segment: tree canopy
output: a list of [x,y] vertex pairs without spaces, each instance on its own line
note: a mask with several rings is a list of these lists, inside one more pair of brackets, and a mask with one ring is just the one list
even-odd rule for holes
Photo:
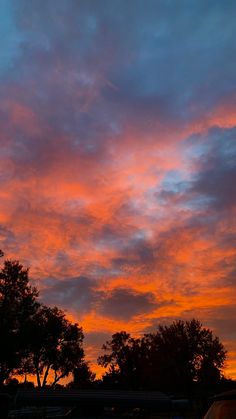
[[38,308],[34,316],[33,316],[29,325],[29,333],[33,333],[34,337],[30,343],[28,356],[23,361],[23,371],[36,373],[38,387],[44,387],[47,383],[49,373],[53,372],[53,380],[52,385],[55,385],[60,379],[65,377],[76,368],[80,366],[83,361],[84,353],[82,345],[84,337],[82,330],[77,323],[72,323],[66,319],[64,313],[56,307],[51,308],[43,305]]
[[0,385],[8,378],[13,371],[20,367],[21,361],[27,354],[30,337],[27,332],[27,327],[29,320],[36,312],[39,306],[37,299],[38,294],[37,290],[29,285],[28,273],[28,269],[24,269],[22,265],[17,261],[12,261],[6,260],[0,272],[0,334],[1,338],[0,353]]
[[[64,312],[56,307],[48,307],[42,304],[38,300],[38,292],[36,288],[31,286],[29,282],[28,269],[24,269],[22,265],[17,261],[5,260],[0,271],[0,334],[1,338],[0,353],[0,385],[14,373],[23,374],[36,374],[38,387],[45,387],[50,373],[54,374],[52,385],[54,385],[62,378],[67,376],[76,369],[80,371],[81,375],[86,372],[86,379],[88,378],[89,370],[88,366],[84,359],[83,341],[84,337],[82,329],[77,323],[70,322],[66,317]],[[0,256],[3,256],[3,252],[0,252]]]
[[226,357],[226,351],[218,338],[214,336],[211,330],[204,328],[198,320],[193,319],[190,321],[176,321],[167,326],[160,325],[155,333],[149,333],[138,339],[132,337],[124,331],[113,335],[112,339],[104,344],[102,349],[106,353],[98,358],[98,363],[108,369],[104,376],[104,382],[111,383],[130,388],[172,390],[180,389],[185,391],[191,388],[194,383],[206,383],[215,382],[220,379],[221,373]]
[[121,388],[133,388],[137,382],[137,374],[139,374],[139,360],[141,356],[141,340],[132,338],[129,334],[124,331],[112,334],[112,339],[104,344],[102,349],[106,353],[98,358],[98,364],[109,368],[103,378],[104,384],[109,386],[113,386]]

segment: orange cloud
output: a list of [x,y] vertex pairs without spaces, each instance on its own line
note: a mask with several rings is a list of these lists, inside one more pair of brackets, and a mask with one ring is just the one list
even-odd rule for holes
[[[134,119],[118,139],[106,138],[106,148],[94,153],[74,146],[71,134],[59,132],[48,124],[43,117],[24,104],[9,101],[2,106],[9,116],[5,126],[3,120],[4,144],[7,155],[2,158],[3,168],[1,173],[8,174],[1,187],[0,198],[1,245],[9,257],[18,258],[24,263],[31,266],[31,275],[41,290],[48,289],[44,279],[52,278],[61,281],[80,276],[97,279],[91,293],[114,298],[115,290],[128,290],[139,296],[138,303],[150,292],[157,306],[133,311],[128,321],[101,311],[102,298],[96,297],[91,308],[82,313],[79,305],[65,306],[68,316],[83,325],[85,332],[92,333],[96,332],[110,334],[123,329],[137,335],[153,327],[159,321],[172,318],[186,318],[193,314],[203,320],[206,326],[211,319],[211,311],[234,303],[232,296],[235,288],[224,278],[231,273],[231,262],[235,256],[235,247],[231,241],[225,247],[221,242],[222,237],[235,233],[234,213],[233,208],[228,221],[221,217],[217,219],[213,209],[200,209],[187,201],[197,196],[187,188],[180,192],[167,191],[164,204],[158,191],[164,188],[166,178],[171,175],[174,188],[178,188],[180,183],[191,182],[191,176],[201,171],[201,160],[194,164],[183,155],[182,142],[192,134],[205,133],[213,126],[230,129],[235,126],[235,112],[233,107],[226,104],[218,106],[202,119],[186,125],[167,126],[158,122],[147,137],[137,132]],[[30,141],[24,145],[22,161],[19,149],[13,135],[14,130],[30,137]],[[229,373],[235,375],[234,352],[231,339],[229,342]],[[88,355],[94,364],[98,348],[90,343]],[[84,111],[95,101],[93,95],[88,97]],[[213,232],[209,230],[208,220],[215,217]],[[181,179],[175,181],[175,173],[181,173]],[[167,303],[158,306],[160,300]],[[48,137],[41,139],[42,134]]]

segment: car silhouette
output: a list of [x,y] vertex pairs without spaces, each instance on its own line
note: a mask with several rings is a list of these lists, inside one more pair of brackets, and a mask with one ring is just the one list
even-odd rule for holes
[[236,390],[232,390],[232,391],[225,392],[217,395],[213,397],[213,403],[208,410],[205,416],[204,415],[204,419],[236,419]]

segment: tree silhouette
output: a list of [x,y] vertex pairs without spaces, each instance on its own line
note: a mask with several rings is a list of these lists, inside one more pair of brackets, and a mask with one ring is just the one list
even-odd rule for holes
[[218,337],[214,337],[212,331],[203,327],[199,320],[193,319],[190,321],[176,321],[168,326],[159,326],[156,333],[149,334],[144,336],[144,340],[149,346],[150,359],[158,377],[162,377],[162,383],[165,388],[180,389],[185,391],[189,390],[194,382],[199,382],[204,379],[207,382],[210,378],[208,374],[210,370],[215,372],[214,377],[219,379],[226,357],[226,352]]
[[[24,269],[22,265],[17,261],[13,261],[5,260],[0,273],[0,334],[1,338],[0,353],[0,385],[19,367],[22,360],[27,354],[30,337],[27,332],[29,319],[34,315],[39,305],[36,299],[38,295],[37,290],[29,285],[28,273],[28,269]],[[0,255],[3,256],[3,251]]]
[[84,359],[84,353],[82,345],[84,337],[82,330],[77,323],[72,323],[65,318],[64,312],[55,307],[51,308],[46,306],[40,306],[35,314],[32,318],[29,327],[29,333],[33,333],[34,337],[30,343],[28,356],[22,361],[22,372],[27,373],[27,372],[36,374],[38,387],[45,387],[50,373],[53,387],[61,379],[73,372],[75,368],[79,368]]
[[215,382],[220,379],[226,356],[226,352],[223,346],[217,337],[214,337],[212,331],[203,327],[201,323],[194,319],[190,321],[176,321],[167,326],[159,326],[156,333],[145,334],[141,339],[134,339],[124,331],[113,335],[111,340],[107,342],[102,348],[106,353],[98,358],[98,363],[108,369],[103,378],[104,384],[112,386],[115,382],[133,389],[137,388],[142,389],[154,389],[170,391],[189,391],[195,383],[206,383]]
[[74,367],[73,376],[73,381],[68,384],[67,388],[75,389],[77,388],[82,389],[91,388],[91,387],[94,382],[95,378],[95,373],[94,373],[90,370],[89,363],[82,359],[80,365],[75,368]]
[[104,344],[102,348],[106,353],[98,358],[98,364],[108,368],[108,370],[103,377],[103,381],[106,386],[118,388],[141,388],[141,373],[144,362],[145,353],[143,350],[142,340],[133,338],[129,334],[124,331],[112,334],[112,339]]
[[[1,338],[0,353],[0,385],[14,373],[23,374],[36,374],[38,387],[45,387],[50,373],[54,375],[52,385],[54,385],[62,378],[67,376],[74,371],[75,368],[80,368],[82,373],[82,367],[85,363],[84,359],[83,342],[84,336],[82,330],[77,323],[73,323],[66,319],[64,312],[56,307],[48,307],[38,302],[38,290],[29,284],[28,269],[24,269],[22,265],[17,261],[12,261],[6,260],[0,272],[0,334]],[[3,256],[3,252],[0,252],[0,256]]]

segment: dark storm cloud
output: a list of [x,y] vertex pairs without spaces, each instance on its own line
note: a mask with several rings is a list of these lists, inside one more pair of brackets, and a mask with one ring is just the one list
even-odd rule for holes
[[58,305],[63,308],[80,314],[96,309],[100,314],[117,319],[129,319],[141,313],[147,313],[159,307],[172,304],[174,302],[168,301],[158,301],[153,293],[149,292],[139,292],[129,288],[117,288],[109,292],[105,292],[98,289],[97,290],[98,282],[89,278],[81,276],[77,278],[69,278],[62,280],[50,279],[52,280],[44,280],[44,285],[46,288],[42,290],[41,295],[43,301],[51,305]]
[[117,250],[117,251],[122,250],[126,246],[127,242],[131,241],[133,236],[136,232],[137,229],[131,226],[123,225],[118,225],[115,223],[106,224],[102,224],[100,228],[95,231],[92,237],[96,242],[100,248],[108,246]]
[[235,163],[236,159],[236,128],[228,130],[216,129],[209,132],[205,145],[206,145],[208,149],[205,156],[202,156],[202,164],[200,170],[193,183],[191,190],[192,192],[206,197],[208,201],[209,206],[216,211],[231,210],[236,203],[235,185],[236,181],[236,167]]
[[97,348],[101,349],[102,345],[108,340],[109,340],[111,336],[109,333],[103,332],[87,332],[85,336],[85,341],[86,345],[90,345],[95,346],[95,347],[97,351]]
[[[15,0],[12,12],[17,20],[17,29],[23,36],[13,60],[15,65],[5,76],[11,83],[4,86],[7,97],[12,91],[12,81],[16,83],[17,89],[13,92],[14,96],[41,116],[44,125],[48,123],[55,132],[67,133],[70,137],[67,147],[78,146],[88,154],[103,152],[108,148],[103,146],[107,138],[119,136],[125,126],[134,119],[138,129],[152,132],[156,126],[156,121],[169,120],[175,116],[184,120],[203,112],[214,105],[225,95],[236,88],[235,79],[236,64],[232,57],[236,54],[234,17],[235,5],[232,1],[220,2],[207,1],[191,2],[181,1],[178,8],[174,8],[172,2],[150,0],[147,4],[142,1],[90,1],[47,1],[43,7],[39,0],[30,2],[23,0],[19,2]],[[49,159],[52,158],[48,131],[42,131],[38,143],[48,147]],[[223,33],[218,29],[224,27]]]
[[110,292],[112,293],[103,299],[101,308],[101,312],[107,316],[110,316],[119,319],[127,320],[141,313],[143,314],[150,312],[156,308],[171,304],[171,302],[165,301],[157,301],[155,295],[150,292],[137,292],[131,289],[127,288],[120,288]]
[[[236,266],[235,255],[228,263],[228,269],[226,270],[226,274],[224,278],[225,280],[225,285],[230,285],[234,287],[236,293]],[[235,240],[235,244],[236,246],[236,242]]]
[[133,231],[133,238],[131,237],[124,243],[122,248],[117,252],[117,257],[112,259],[111,263],[115,269],[124,270],[128,267],[132,267],[139,266],[141,270],[147,272],[152,269],[154,261],[153,247],[151,243],[147,239],[139,237],[138,239],[135,235],[143,235],[137,228],[137,231]]
[[[66,86],[60,78],[57,83],[51,83],[47,81],[41,80],[42,84],[38,88],[45,90],[46,98],[42,100],[34,95],[31,84],[24,85],[12,91],[6,91],[5,96],[9,98],[1,104],[1,114],[0,118],[2,127],[1,144],[5,140],[5,145],[8,149],[8,154],[15,166],[15,176],[29,176],[30,171],[43,174],[48,172],[52,165],[64,165],[67,158],[72,160],[72,168],[77,166],[80,157],[94,164],[97,160],[105,166],[109,155],[109,149],[106,145],[107,136],[112,134],[112,130],[101,115],[101,119],[99,114],[93,115],[92,109],[89,115],[79,110],[79,106],[75,91],[81,88],[76,84],[73,88],[67,103],[66,94]],[[62,97],[57,97],[59,91]],[[24,164],[24,171],[20,170]]]
[[[213,128],[204,134],[195,135],[184,143],[185,152],[188,157],[188,165],[197,168],[194,172],[191,179],[187,181],[182,181],[177,178],[168,183],[164,180],[155,195],[161,204],[166,205],[173,205],[177,208],[186,207],[193,211],[193,220],[196,224],[201,221],[204,225],[204,220],[196,219],[197,213],[203,212],[208,208],[220,216],[221,211],[225,210],[230,211],[236,203],[235,185],[236,179],[236,128],[228,129]],[[205,212],[207,224],[211,216]],[[171,177],[169,172],[166,177]],[[212,222],[216,221],[214,216]]]
[[209,314],[210,314],[210,318],[208,321],[210,327],[213,327],[217,334],[221,336],[223,340],[235,340],[236,338],[236,330],[235,326],[236,312],[236,304],[232,305],[226,305],[218,307],[214,310],[211,310]]
[[[176,10],[171,2],[150,0],[147,5],[142,1],[106,1],[47,1],[43,7],[39,0],[30,1],[14,1],[7,13],[12,18],[9,24],[13,26],[20,41],[15,43],[11,53],[11,71],[7,71],[9,59],[2,74],[1,94],[2,102],[1,110],[2,144],[5,139],[9,157],[15,165],[11,176],[27,178],[32,172],[40,176],[56,165],[63,168],[65,161],[71,160],[71,168],[75,171],[83,158],[92,165],[99,162],[101,171],[112,164],[115,147],[122,141],[121,134],[131,125],[139,135],[152,134],[157,142],[156,131],[164,134],[166,121],[172,126],[174,119],[188,119],[204,112],[235,89],[236,64],[232,57],[235,53],[234,31],[234,2],[221,2],[203,1],[187,3],[182,1]],[[225,173],[225,183],[231,177]],[[136,143],[144,141],[136,136]],[[224,26],[224,35],[220,30]]]
[[15,243],[16,239],[15,235],[11,229],[7,228],[4,226],[0,224],[0,244],[1,242],[0,249],[3,250],[4,250],[4,248],[10,247],[12,243]]
[[82,314],[92,309],[96,301],[99,296],[99,292],[94,292],[95,282],[89,278],[80,276],[76,278],[68,278],[64,280],[45,280],[44,283],[46,288],[42,290],[41,295],[43,301],[51,305],[58,305],[63,308],[77,313]]

